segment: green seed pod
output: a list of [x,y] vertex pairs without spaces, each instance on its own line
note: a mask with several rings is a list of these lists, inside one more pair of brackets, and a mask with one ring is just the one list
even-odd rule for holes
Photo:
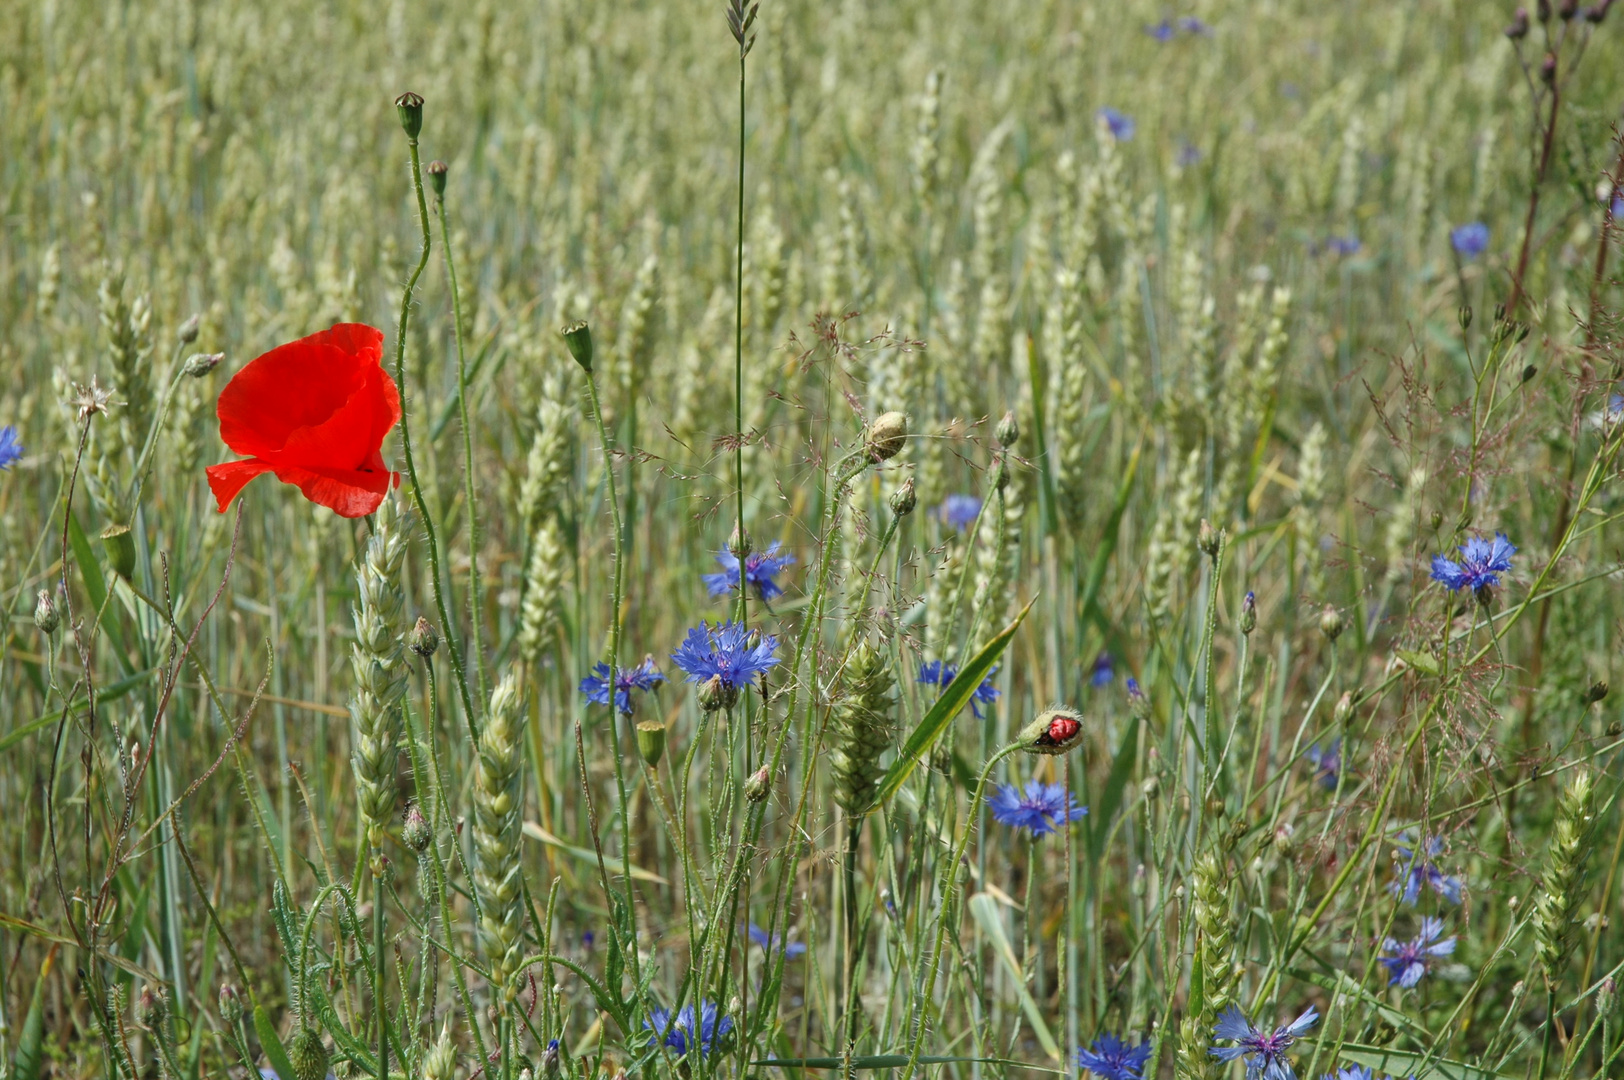
[[397,97],[395,103],[400,122],[409,139],[416,140],[421,132],[422,124],[424,99],[416,93],[408,91]]
[[128,526],[115,524],[106,527],[100,535],[111,568],[119,576],[129,581],[133,572],[135,563],[135,551],[134,538]]
[[329,1053],[319,1033],[309,1028],[301,1028],[288,1046],[289,1060],[293,1067],[294,1080],[326,1080],[330,1064]]
[[649,767],[656,767],[662,758],[666,743],[667,730],[664,724],[657,721],[641,721],[636,726],[636,738],[639,754]]
[[433,160],[426,166],[425,171],[429,179],[431,188],[437,199],[443,199],[447,181],[448,165],[442,160]]
[[593,370],[593,343],[589,325],[584,320],[564,326],[560,331],[572,356],[583,369],[590,374]]

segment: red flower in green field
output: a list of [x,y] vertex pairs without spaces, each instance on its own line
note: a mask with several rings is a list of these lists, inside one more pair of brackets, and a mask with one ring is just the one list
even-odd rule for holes
[[382,366],[382,331],[363,324],[337,324],[330,329],[277,347],[242,368],[221,392],[217,407],[222,441],[247,459],[210,466],[205,472],[222,513],[244,486],[261,473],[272,472],[283,482],[296,485],[308,499],[349,518],[373,513],[399,475],[388,470],[380,454],[381,442],[401,416],[398,388]]

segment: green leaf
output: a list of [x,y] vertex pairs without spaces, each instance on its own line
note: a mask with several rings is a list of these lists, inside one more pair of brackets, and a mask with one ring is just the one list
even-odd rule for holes
[[263,1050],[273,1069],[281,1080],[287,1080],[294,1076],[293,1068],[282,1043],[263,1006],[257,1004],[253,1010],[253,1020],[255,1031]]
[[[1415,1077],[1420,1080],[1428,1076],[1439,1076],[1449,1080],[1509,1080],[1513,1074],[1498,1073],[1462,1062],[1443,1058],[1434,1058],[1427,1064],[1424,1072],[1420,1071],[1427,1058],[1427,1054],[1352,1044],[1343,1044],[1339,1052],[1340,1058],[1367,1066],[1376,1072],[1395,1077]],[[1516,1080],[1521,1080],[1522,1073],[1517,1073]]]
[[[95,551],[76,518],[70,515],[68,521],[70,543],[95,614],[98,619],[107,605],[108,587]],[[131,671],[131,665],[126,654],[121,632],[116,620],[108,620],[102,627],[115,647],[114,651],[118,661],[128,675]]]
[[1417,673],[1436,677],[1441,674],[1441,667],[1437,658],[1426,652],[1411,650],[1398,649],[1395,654]]
[[1111,558],[1118,543],[1121,522],[1128,506],[1141,456],[1143,441],[1143,432],[1132,453],[1119,483],[1113,509],[1094,552],[1079,607],[1085,620],[1091,618],[1098,624],[1103,632],[1108,632],[1108,626],[1098,605],[1098,597]]
[[[1063,1073],[1064,1070],[1008,1059],[960,1056],[942,1056],[920,1055],[916,1064],[925,1065],[960,1063],[980,1063],[1052,1073]],[[845,1068],[848,1062],[840,1057],[816,1057],[810,1058],[765,1059],[751,1062],[752,1066],[775,1066],[779,1067],[829,1070]],[[849,1068],[855,1070],[906,1068],[911,1058],[907,1054],[855,1055],[849,1060]]]
[[895,761],[882,779],[874,803],[875,807],[885,803],[901,788],[916,767],[921,757],[947,729],[950,723],[967,704],[1004,651],[1036,601],[1034,597],[1006,628],[993,638],[964,666],[927,712],[905,742]]
[[44,1028],[43,1013],[43,992],[57,952],[53,946],[43,961],[23,1025],[21,1035],[13,1060],[12,1080],[38,1080],[41,1065]]
[[1130,714],[1127,726],[1123,733],[1099,803],[1090,814],[1090,854],[1096,864],[1102,856],[1105,841],[1136,761],[1139,723],[1138,717]]
[[983,892],[970,897],[968,906],[975,920],[989,939],[996,954],[1002,961],[1016,990],[1021,1007],[1041,1046],[1056,1061],[1061,1060],[1061,1052],[1042,1017],[1041,1011],[1027,989],[1025,976],[1004,931],[997,907],[997,902],[991,894]]

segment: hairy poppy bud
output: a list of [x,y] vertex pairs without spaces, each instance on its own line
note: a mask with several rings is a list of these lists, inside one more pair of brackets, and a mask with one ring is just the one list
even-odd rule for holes
[[573,358],[588,373],[593,372],[593,345],[589,325],[584,321],[578,321],[565,326],[560,331]]
[[889,411],[880,415],[872,422],[866,435],[866,444],[870,458],[875,462],[882,462],[893,457],[902,450],[908,432],[907,417],[899,411]]
[[446,186],[448,167],[444,161],[436,159],[427,165],[425,171],[429,178],[430,185],[436,197],[443,199]]
[[416,853],[421,854],[426,851],[433,838],[432,830],[417,803],[413,802],[407,806],[402,831],[402,839],[409,848]]
[[183,369],[184,374],[191,378],[201,378],[212,372],[224,359],[224,353],[199,353],[191,356],[184,362]]
[[1512,22],[1508,25],[1504,31],[1505,36],[1512,40],[1519,40],[1527,35],[1529,28],[1529,16],[1525,7],[1519,7],[1515,10]]
[[657,721],[641,721],[636,726],[636,740],[640,756],[651,767],[657,766],[662,758],[666,743],[667,731],[665,725]]
[[738,688],[722,679],[720,675],[715,675],[700,685],[697,694],[698,702],[703,711],[710,712],[731,709],[738,701]]
[[177,341],[183,345],[193,343],[199,336],[201,321],[201,315],[194,313],[177,329]]
[[34,612],[34,621],[39,630],[47,635],[53,635],[60,625],[60,614],[49,591],[39,589],[37,603]]
[[398,116],[402,126],[409,139],[416,140],[421,132],[424,99],[418,94],[408,91],[394,99]]
[[767,766],[763,766],[750,776],[745,785],[744,791],[747,799],[751,802],[758,803],[764,801],[770,793],[771,788],[769,771]]
[[133,572],[135,561],[135,553],[134,538],[128,526],[115,524],[106,527],[100,535],[110,566],[119,576],[129,580]]
[[1014,411],[1006,411],[995,431],[995,437],[1002,448],[1011,449],[1019,439],[1020,430]]
[[1333,642],[1340,636],[1344,629],[1344,621],[1342,615],[1334,606],[1328,604],[1323,607],[1319,622],[1319,628],[1328,639]]
[[1018,734],[1017,738],[1027,752],[1051,755],[1063,754],[1078,745],[1083,737],[1082,717],[1080,713],[1064,708],[1043,711]]
[[228,1025],[234,1025],[241,1021],[244,1014],[244,1009],[240,993],[235,986],[229,983],[222,983],[218,993],[219,1012],[221,1019]]
[[407,645],[414,653],[426,659],[432,656],[438,648],[440,640],[437,630],[425,617],[419,616],[407,638]]
[[912,513],[917,505],[917,494],[914,480],[910,477],[903,482],[890,496],[889,503],[894,515],[899,518],[904,517]]
[[301,1028],[288,1046],[288,1056],[293,1068],[294,1080],[326,1080],[330,1062],[329,1054],[319,1034],[310,1028]]
[[1212,526],[1208,520],[1203,518],[1200,523],[1197,541],[1197,545],[1200,551],[1210,557],[1216,557],[1220,549],[1222,540],[1221,533]]
[[1243,598],[1239,623],[1239,629],[1243,635],[1249,635],[1255,630],[1257,619],[1255,593],[1249,590]]

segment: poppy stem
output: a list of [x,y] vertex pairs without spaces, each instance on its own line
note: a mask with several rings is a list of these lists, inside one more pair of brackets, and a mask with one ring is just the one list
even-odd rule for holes
[[459,289],[452,256],[444,197],[437,194],[436,205],[442,238],[442,252],[451,292],[458,363],[458,398],[464,446],[465,511],[467,518],[471,584],[470,611],[473,658],[481,701],[490,698],[481,639],[481,585],[478,567],[478,538],[473,471],[472,440],[467,401],[468,395],[464,329]]
[[413,495],[426,535],[434,594],[444,640],[457,682],[471,739],[478,741],[479,727],[469,690],[465,669],[455,638],[454,625],[450,618],[443,591],[437,537],[432,517],[425,502],[415,466],[409,429],[404,361],[407,328],[416,285],[430,257],[431,235],[417,138],[409,137],[411,173],[419,212],[422,240],[419,259],[403,290],[396,345],[395,376],[401,398],[400,429],[407,474],[411,478]]

